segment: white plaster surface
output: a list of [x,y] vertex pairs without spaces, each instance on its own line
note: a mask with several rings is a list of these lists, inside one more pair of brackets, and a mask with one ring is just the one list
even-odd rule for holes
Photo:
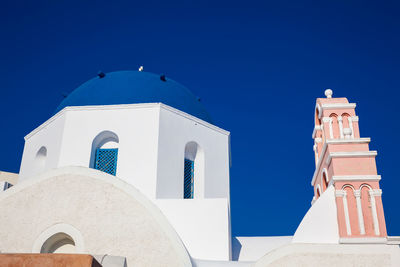
[[204,152],[204,179],[195,181],[195,198],[229,198],[229,158],[230,154],[229,133],[219,128],[190,115],[160,103],[141,104],[100,106],[67,107],[55,115],[25,137],[25,145],[21,164],[20,177],[21,181],[33,177],[38,171],[35,165],[35,158],[39,149],[44,145],[48,151],[44,171],[65,166],[80,166],[87,167],[91,165],[92,142],[98,134],[104,131],[114,132],[118,137],[118,156],[116,176],[133,185],[150,198],[172,198],[179,199],[183,198],[183,178],[185,145],[190,142],[196,142]]
[[[114,137],[114,146],[118,146],[118,156],[116,176],[136,188],[161,208],[179,234],[192,255],[206,259],[229,260],[231,256],[229,202],[229,172],[230,152],[229,133],[219,128],[183,112],[160,103],[101,106],[67,107],[27,135],[21,167],[21,181],[36,179],[34,174],[38,173],[35,158],[37,151],[44,145],[48,151],[44,171],[69,166],[90,167],[93,156],[93,140],[101,142],[97,137],[106,131]],[[184,161],[186,145],[192,142],[198,145],[202,155],[200,163],[195,160],[194,195],[195,200],[183,200]],[[177,200],[174,202],[164,202],[159,200]],[[196,200],[208,200],[203,202]]]
[[286,244],[290,244],[292,240],[292,236],[271,236],[267,237],[237,237],[233,238],[232,242],[233,256],[233,260],[244,261],[256,261],[258,260],[267,253]]
[[[14,185],[17,184],[18,180],[18,174],[9,172],[1,171],[0,172],[0,182],[6,182],[10,183]],[[1,192],[1,188],[0,190]]]
[[339,238],[336,207],[334,186],[330,185],[324,193],[320,197],[310,208],[299,225],[293,237],[293,243],[317,243],[324,244],[326,243],[339,244]]
[[179,235],[192,258],[215,260],[224,260],[228,261],[230,258],[230,234],[228,212],[228,204],[226,199],[187,199],[183,200],[165,199],[160,199],[155,202]]
[[228,261],[217,261],[205,260],[201,260],[193,259],[192,262],[194,267],[226,267],[224,266],[233,267],[251,267],[253,263],[252,262],[248,262]]
[[[29,177],[34,177],[42,172],[59,166],[59,158],[62,151],[62,147],[63,141],[62,142],[66,120],[66,116],[64,113],[50,119],[51,123],[41,130],[39,134],[32,135],[30,138],[25,140],[24,148],[19,175],[19,181],[23,181]],[[47,156],[45,160],[43,170],[39,169],[35,164],[36,155],[39,149],[44,146],[47,150]]]
[[54,225],[61,223],[71,225],[80,232],[83,238],[84,247],[82,251],[89,254],[123,256],[127,257],[127,266],[191,266],[190,258],[178,236],[159,209],[143,195],[132,186],[116,177],[89,168],[75,167],[67,167],[48,172],[34,179],[28,179],[7,190],[0,194],[0,251],[4,253],[20,253],[32,251],[36,240],[41,237],[42,233],[49,229]]
[[284,266],[309,267],[319,266],[334,267],[392,267],[396,267],[400,266],[400,250],[399,246],[382,244],[378,245],[353,245],[331,244],[293,244],[293,243],[271,251],[253,265],[255,267],[280,267]]
[[[159,144],[157,172],[157,198],[182,198],[183,194],[183,186],[182,179],[184,172],[184,165],[185,147],[188,142],[195,142],[200,146],[204,154],[204,181],[199,181],[195,180],[195,198],[229,198],[229,157],[230,153],[229,140],[229,133],[222,130],[218,130],[211,128],[209,124],[201,124],[199,121],[191,120],[186,117],[178,115],[174,110],[161,108],[160,113]],[[202,188],[201,193],[196,192],[199,186]]]

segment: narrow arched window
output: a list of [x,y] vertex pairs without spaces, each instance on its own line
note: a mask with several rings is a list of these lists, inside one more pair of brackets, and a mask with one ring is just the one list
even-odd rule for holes
[[340,137],[340,132],[338,120],[338,116],[334,113],[333,112],[330,116],[330,135],[331,139],[336,139]]
[[317,185],[316,192],[316,199],[318,199],[321,195],[321,190],[319,185]]
[[324,171],[322,176],[323,184],[323,190],[325,191],[327,189],[328,185],[328,179],[325,172]]
[[35,170],[36,174],[40,174],[41,173],[45,170],[46,166],[47,152],[47,148],[44,146],[42,146],[38,151],[36,154],[35,161]]
[[104,172],[112,175],[116,175],[117,170],[118,148],[119,144],[119,140],[118,136],[114,133],[110,131],[103,131],[95,137],[92,143],[92,147],[90,167]]
[[188,142],[185,147],[184,167],[183,188],[183,196],[185,199],[200,198],[204,197],[204,153],[202,148],[195,142]]

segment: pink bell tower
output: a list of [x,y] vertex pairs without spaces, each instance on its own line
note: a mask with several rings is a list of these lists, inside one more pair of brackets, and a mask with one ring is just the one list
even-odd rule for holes
[[314,188],[314,195],[312,203],[316,202],[329,186],[334,186],[339,236],[339,243],[382,243],[386,242],[387,233],[381,196],[382,192],[379,186],[380,177],[377,173],[375,158],[378,152],[369,150],[370,138],[360,138],[358,119],[355,112],[356,103],[348,103],[347,98],[332,98],[333,91],[328,88],[325,92],[326,98],[317,98],[315,112],[315,125],[313,133],[315,160],[316,168],[311,183]]

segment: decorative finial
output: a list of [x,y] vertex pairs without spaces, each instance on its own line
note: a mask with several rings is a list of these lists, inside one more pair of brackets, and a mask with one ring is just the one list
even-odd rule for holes
[[99,71],[97,75],[98,75],[99,78],[104,78],[105,77],[105,73],[104,73],[101,71]]
[[144,66],[140,66],[138,70],[140,72],[142,72],[144,68],[142,67]]
[[331,89],[326,89],[325,92],[325,96],[328,98],[332,98],[333,92]]

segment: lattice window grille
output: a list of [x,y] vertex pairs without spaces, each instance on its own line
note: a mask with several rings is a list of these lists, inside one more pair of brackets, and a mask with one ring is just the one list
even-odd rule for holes
[[193,161],[186,159],[185,158],[184,169],[184,198],[187,199],[193,199],[194,193],[194,161]]
[[100,148],[96,150],[96,154],[95,169],[99,170],[104,172],[115,176],[116,174],[117,162],[118,150],[117,148],[113,149],[102,149]]

